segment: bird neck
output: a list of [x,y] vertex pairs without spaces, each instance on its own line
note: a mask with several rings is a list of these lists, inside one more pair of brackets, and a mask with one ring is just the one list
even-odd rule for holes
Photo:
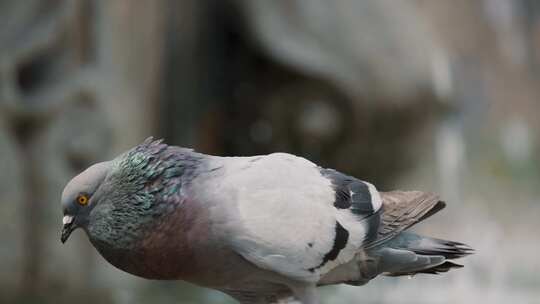
[[90,237],[96,240],[97,244],[106,244],[119,249],[132,249],[148,229],[170,214],[179,212],[186,200],[188,190],[194,178],[204,171],[204,156],[187,149],[165,145],[158,142],[136,147],[115,160],[114,167],[99,191],[99,201],[91,212],[87,230]]
[[135,275],[150,279],[185,279],[196,275],[200,270],[197,264],[197,256],[192,246],[202,247],[196,243],[198,239],[206,240],[208,232],[208,221],[200,220],[206,216],[206,211],[193,201],[184,201],[185,205],[170,209],[156,217],[150,216],[151,220],[147,220],[149,215],[144,215],[143,225],[136,227],[131,224],[125,223],[119,226],[107,223],[99,227],[95,225],[87,232],[93,245],[108,262],[125,271]]
[[105,259],[117,267],[133,274],[153,279],[172,279],[189,276],[190,273],[195,273],[192,266],[179,263],[178,261],[194,261],[187,238],[190,232],[197,230],[197,234],[202,234],[203,228],[196,228],[199,222],[194,220],[202,216],[194,211],[201,210],[196,202],[190,200],[190,190],[194,179],[206,170],[206,157],[187,149],[168,146],[154,142],[134,148],[115,160],[112,171],[99,190],[99,201],[91,212],[88,223],[85,229],[92,243]]

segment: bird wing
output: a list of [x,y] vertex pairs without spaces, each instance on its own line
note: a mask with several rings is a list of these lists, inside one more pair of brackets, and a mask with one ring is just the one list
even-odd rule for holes
[[249,157],[220,158],[216,176],[203,190],[216,203],[211,209],[214,214],[215,232],[222,235],[225,242],[246,259],[261,268],[273,271],[295,279],[315,282],[323,275],[335,267],[351,260],[366,240],[377,233],[379,222],[380,195],[372,185],[330,169],[323,169],[303,158],[283,153],[276,153],[265,156]]
[[406,229],[439,211],[445,207],[445,203],[439,199],[438,195],[432,193],[417,191],[392,191],[388,192],[380,192],[383,203],[380,228],[376,237],[365,244],[366,248],[373,248],[390,240]]

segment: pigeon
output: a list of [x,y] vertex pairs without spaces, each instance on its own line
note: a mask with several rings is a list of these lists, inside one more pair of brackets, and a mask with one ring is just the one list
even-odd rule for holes
[[221,157],[202,154],[190,149],[167,145],[160,140],[148,139],[112,160],[94,164],[71,180],[63,191],[61,199],[63,214],[62,243],[66,242],[74,229],[81,228],[104,259],[121,270],[146,279],[169,280],[182,280],[224,292],[241,303],[282,303],[289,300],[307,304],[320,304],[317,287],[336,284],[363,285],[379,275],[396,276],[410,276],[418,274],[439,274],[462,266],[451,260],[473,253],[473,249],[462,243],[423,236],[407,231],[410,227],[444,208],[446,204],[435,194],[418,191],[400,191],[380,192],[370,183],[332,169],[323,168],[304,158],[285,153],[245,157]]

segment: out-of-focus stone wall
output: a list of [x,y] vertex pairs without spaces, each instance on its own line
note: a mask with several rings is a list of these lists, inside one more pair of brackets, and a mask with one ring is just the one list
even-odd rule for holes
[[[57,302],[66,294],[79,290],[99,288],[94,252],[85,240],[74,238],[73,243],[62,247],[58,239],[61,223],[60,196],[62,188],[68,180],[90,164],[106,158],[138,142],[155,131],[157,109],[154,105],[159,91],[163,35],[162,2],[143,2],[135,4],[124,1],[76,1],[4,1],[0,10],[0,113],[0,209],[0,228],[3,244],[0,253],[0,299],[25,298],[30,300],[39,297]],[[108,294],[89,292],[86,301],[107,298]]]

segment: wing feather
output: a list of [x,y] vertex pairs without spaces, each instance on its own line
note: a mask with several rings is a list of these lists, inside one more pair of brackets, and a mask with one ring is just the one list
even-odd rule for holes
[[366,248],[371,248],[381,244],[393,238],[401,232],[438,211],[442,209],[445,205],[436,194],[418,191],[393,191],[389,192],[381,192],[382,200],[382,222],[379,229],[377,237],[375,240],[366,245]]
[[249,261],[261,268],[270,270],[295,279],[314,282],[320,279],[321,275],[352,259],[361,246],[365,236],[365,224],[358,215],[349,210],[334,207],[336,192],[330,180],[321,174],[321,168],[302,158],[282,153],[271,154],[271,155],[248,158],[222,158],[218,160],[224,171],[218,180],[213,183],[214,198],[219,195],[228,216],[220,228],[227,234],[227,240],[233,249]]

